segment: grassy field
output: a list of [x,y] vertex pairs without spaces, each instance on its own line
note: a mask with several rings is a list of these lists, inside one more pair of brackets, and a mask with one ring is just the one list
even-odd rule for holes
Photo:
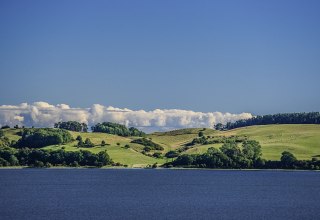
[[228,136],[233,135],[237,135],[241,136],[246,135],[251,139],[259,141],[262,147],[263,157],[267,159],[272,159],[276,160],[280,159],[281,152],[286,150],[291,152],[295,154],[298,159],[311,159],[312,156],[320,155],[320,125],[264,125],[260,126],[253,126],[235,129],[228,131],[219,133],[221,135]]
[[[266,159],[279,160],[282,152],[286,150],[295,154],[298,159],[311,159],[312,156],[320,155],[320,125],[266,125],[264,126],[254,126],[235,129],[227,131],[218,131],[210,129],[197,128],[176,130],[168,132],[158,132],[147,135],[147,138],[151,138],[153,142],[157,143],[164,147],[163,155],[170,150],[173,150],[183,146],[197,136],[201,130],[207,136],[233,136],[231,135],[244,136],[259,141],[262,147],[263,157]],[[63,148],[68,151],[74,151],[82,149],[88,150],[95,152],[106,150],[113,160],[122,164],[126,164],[130,167],[143,167],[147,165],[156,163],[163,164],[167,159],[159,159],[147,156],[141,153],[143,147],[142,145],[130,143],[136,137],[123,137],[101,133],[86,133],[70,132],[75,139],[80,134],[83,139],[88,138],[97,146],[90,148],[77,148],[77,142],[75,141],[66,145],[54,145],[45,147],[44,149],[50,149],[54,150]],[[220,148],[221,144],[215,144],[213,145],[197,145],[183,153],[192,154],[204,153],[210,147]],[[20,129],[5,129],[5,135],[11,140],[18,140],[20,137],[16,134]],[[103,139],[108,145],[101,147],[100,145]],[[131,146],[127,150],[124,146],[127,144]]]
[[[151,165],[155,163],[162,164],[166,161],[163,159],[159,159],[147,156],[140,153],[143,147],[138,144],[130,143],[134,138],[123,137],[119,136],[102,133],[88,133],[70,132],[75,139],[79,135],[84,139],[89,138],[96,146],[92,148],[79,148],[75,145],[77,145],[77,141],[70,143],[66,145],[58,145],[45,147],[44,149],[50,149],[54,150],[61,149],[63,146],[65,150],[70,151],[74,151],[82,149],[91,151],[96,153],[102,151],[106,150],[114,162],[118,162],[122,164],[128,165],[130,167],[144,167],[147,165]],[[103,139],[108,145],[104,146],[100,146]],[[131,147],[127,149],[124,146],[128,144]]]
[[[233,135],[242,136],[246,136],[250,139],[259,141],[262,147],[263,157],[266,159],[279,160],[283,151],[289,151],[296,155],[297,159],[310,159],[314,156],[320,155],[320,125],[263,125],[259,126],[253,126],[240,128],[227,131],[217,131],[210,129],[184,129],[185,132],[175,133],[155,133],[151,135],[152,139],[169,146],[171,149],[175,149],[190,141],[197,136],[199,131],[203,131],[205,135],[216,136],[224,136],[228,137]],[[199,145],[186,151],[187,154],[203,153],[210,147],[214,147],[218,148],[222,144],[216,144],[214,145]]]

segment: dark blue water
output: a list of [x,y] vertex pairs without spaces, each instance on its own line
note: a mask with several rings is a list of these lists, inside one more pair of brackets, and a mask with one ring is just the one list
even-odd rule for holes
[[251,171],[221,171],[199,170],[147,170],[121,169],[117,170],[95,169],[30,169],[8,170],[0,169],[0,219],[122,219],[273,219],[319,219],[320,209],[320,173],[316,172]]

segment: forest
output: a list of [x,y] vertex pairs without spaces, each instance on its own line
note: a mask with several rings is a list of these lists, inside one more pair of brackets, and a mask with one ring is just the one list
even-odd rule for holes
[[215,127],[218,130],[228,130],[241,127],[257,125],[281,124],[320,124],[320,112],[311,112],[307,113],[286,113],[274,114],[259,116],[255,116],[249,119],[245,119],[239,120],[235,122],[228,122],[225,126],[220,123],[216,124]]

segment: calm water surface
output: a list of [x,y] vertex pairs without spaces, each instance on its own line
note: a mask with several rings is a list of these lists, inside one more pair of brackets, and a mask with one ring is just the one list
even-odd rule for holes
[[221,171],[199,170],[159,170],[125,169],[113,170],[103,169],[0,169],[0,219],[89,219],[242,219],[319,219],[320,209],[320,172],[252,171]]

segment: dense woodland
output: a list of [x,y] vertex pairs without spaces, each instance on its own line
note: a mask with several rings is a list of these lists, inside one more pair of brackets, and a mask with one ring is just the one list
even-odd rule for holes
[[69,121],[65,122],[59,122],[54,124],[54,128],[66,129],[67,130],[79,132],[86,132],[88,131],[88,127],[87,124],[83,123],[80,123],[76,121]]
[[214,127],[218,130],[223,130],[228,129],[226,130],[242,127],[256,125],[280,124],[320,124],[320,112],[311,112],[309,113],[287,113],[268,115],[260,116],[256,116],[252,118],[248,119],[239,120],[233,123],[230,122],[225,125],[223,125],[220,123]]
[[17,147],[22,148],[26,147],[31,148],[39,148],[50,145],[65,144],[70,142],[74,140],[73,139],[71,135],[68,131],[62,129],[42,128],[25,128],[20,132],[21,138],[14,146]]
[[141,136],[141,137],[145,136],[145,133],[133,127],[128,128],[124,125],[119,124],[110,122],[102,122],[104,123],[99,123],[94,126],[91,127],[93,132],[99,132],[117,135],[122,136]]

